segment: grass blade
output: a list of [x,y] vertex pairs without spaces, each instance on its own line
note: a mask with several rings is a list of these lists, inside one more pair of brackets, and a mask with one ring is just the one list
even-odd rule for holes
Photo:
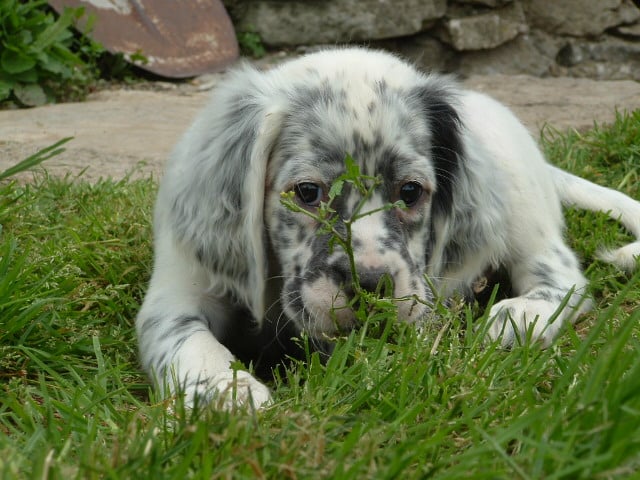
[[24,171],[28,170],[53,157],[65,151],[65,149],[60,147],[74,138],[72,137],[67,137],[49,146],[44,148],[13,166],[0,173],[0,180],[3,180]]

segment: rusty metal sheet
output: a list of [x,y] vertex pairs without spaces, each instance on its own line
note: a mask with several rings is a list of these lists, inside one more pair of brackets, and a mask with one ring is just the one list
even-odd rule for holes
[[230,19],[220,0],[49,0],[49,4],[60,13],[66,7],[85,7],[85,14],[80,22],[86,22],[87,16],[93,16],[95,21],[89,35],[113,53],[119,52],[129,56],[140,52],[147,60],[146,64],[134,59],[133,64],[159,75],[174,78],[182,78],[222,70],[238,57],[238,45]]

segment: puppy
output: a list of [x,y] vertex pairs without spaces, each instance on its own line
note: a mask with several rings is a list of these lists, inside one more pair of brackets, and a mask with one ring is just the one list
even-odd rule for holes
[[[508,109],[487,96],[462,89],[446,76],[426,75],[390,54],[362,49],[332,49],[302,57],[263,73],[247,66],[230,73],[173,152],[160,187],[155,210],[155,262],[149,288],[136,321],[142,363],[166,394],[183,392],[189,405],[197,401],[225,408],[243,404],[259,408],[271,399],[267,387],[247,372],[231,369],[234,353],[244,359],[262,355],[263,350],[302,329],[319,341],[356,324],[348,304],[353,292],[348,256],[339,247],[332,250],[314,218],[283,207],[280,193],[294,191],[295,203],[313,213],[327,199],[330,186],[344,171],[346,154],[353,156],[363,174],[381,178],[381,183],[361,207],[366,211],[381,209],[352,223],[352,242],[360,286],[372,291],[384,275],[392,280],[398,321],[419,322],[429,314],[435,284],[441,296],[469,293],[475,280],[489,269],[506,269],[514,296],[493,305],[488,335],[507,347],[529,335],[547,345],[567,323],[590,308],[586,282],[576,257],[563,238],[562,204],[606,212],[622,222],[636,238],[640,236],[640,203],[620,193],[594,184],[548,165],[530,134]],[[347,187],[332,205],[338,218],[335,228],[342,229],[362,199],[360,191]],[[625,270],[634,270],[640,250],[639,240],[601,256]],[[379,209],[386,204],[402,201],[406,208]]]

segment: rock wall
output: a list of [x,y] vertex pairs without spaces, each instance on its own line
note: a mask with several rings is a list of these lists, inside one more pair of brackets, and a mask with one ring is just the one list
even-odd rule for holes
[[237,31],[258,33],[265,45],[272,47],[304,47],[332,44],[365,44],[395,50],[426,68],[455,72],[462,75],[501,73],[507,74],[564,75],[605,79],[640,79],[640,0],[602,0],[223,0],[233,20]]

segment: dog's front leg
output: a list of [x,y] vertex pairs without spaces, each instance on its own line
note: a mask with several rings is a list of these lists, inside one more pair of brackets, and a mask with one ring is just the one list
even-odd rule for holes
[[184,393],[186,405],[209,404],[220,409],[231,409],[237,406],[248,405],[258,408],[270,401],[269,389],[245,371],[231,369],[235,357],[218,339],[226,327],[230,329],[230,309],[226,307],[223,297],[217,301],[208,291],[209,279],[206,270],[167,239],[159,239],[156,246],[156,261],[148,292],[136,321],[141,360],[144,368],[157,383],[164,395]]
[[492,340],[500,339],[501,345],[507,347],[527,340],[540,341],[546,348],[558,334],[567,321],[574,322],[580,314],[590,309],[591,303],[585,292],[587,282],[579,268],[577,258],[560,238],[545,243],[544,247],[535,255],[524,257],[513,262],[509,267],[513,288],[518,296],[500,301],[493,306],[490,312],[490,324],[488,334]]

